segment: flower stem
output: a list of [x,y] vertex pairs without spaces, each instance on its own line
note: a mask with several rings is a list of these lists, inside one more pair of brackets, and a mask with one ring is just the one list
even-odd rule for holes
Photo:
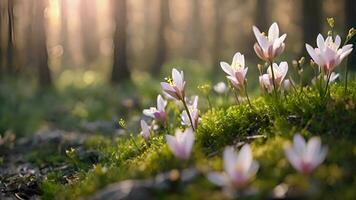
[[233,91],[236,102],[239,106],[240,102],[238,98],[238,96],[235,89],[233,87]]
[[277,96],[277,94],[275,82],[275,78],[273,66],[273,62],[271,59],[270,64],[272,75],[272,80],[273,88],[275,96],[276,98]]
[[323,97],[324,99],[326,97],[329,85],[331,74],[332,73],[328,73],[327,76],[327,78],[325,90]]
[[206,96],[209,106],[210,111],[212,108],[212,106],[209,95],[208,93]]
[[247,85],[245,85],[244,88],[245,94],[249,105],[251,109],[253,108],[248,95],[247,89]]
[[345,78],[344,89],[344,93],[346,96],[347,92],[348,80],[348,66],[346,62],[345,74]]
[[193,129],[194,132],[195,130],[195,129],[191,116],[190,112],[185,100],[183,98],[182,102],[187,112],[188,117],[190,121],[192,129]]

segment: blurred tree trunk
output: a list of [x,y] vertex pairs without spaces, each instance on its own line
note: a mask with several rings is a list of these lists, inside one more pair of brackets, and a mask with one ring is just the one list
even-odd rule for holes
[[28,22],[25,29],[27,34],[25,36],[25,50],[24,50],[26,55],[25,56],[25,63],[26,67],[32,67],[36,64],[35,62],[34,47],[34,43],[33,39],[34,35],[34,31],[33,27],[37,24],[36,23],[34,20],[34,1],[36,0],[26,0],[28,8],[27,12]]
[[13,13],[14,5],[14,0],[8,0],[8,9],[7,7],[8,22],[7,49],[7,62],[6,64],[7,68],[7,72],[10,74],[12,74],[16,71],[14,61],[14,11]]
[[3,1],[0,1],[0,79],[4,72],[4,52],[3,47],[4,49],[3,42],[3,32],[4,28],[3,25],[4,23],[3,22],[4,16]]
[[[346,23],[345,30],[346,35],[351,27],[356,28],[356,1],[354,0],[345,0],[345,25]],[[348,57],[348,61],[347,64],[352,71],[356,71],[356,52],[354,49]],[[353,46],[355,47],[356,45],[356,36],[355,36],[347,43],[355,45]]]
[[213,74],[220,73],[220,66],[221,52],[223,40],[222,40],[224,33],[223,29],[224,25],[224,20],[223,15],[224,17],[223,8],[223,2],[218,0],[214,0],[214,7],[215,11],[214,18],[214,25],[213,29],[214,33],[213,37],[212,56],[212,60],[213,68],[212,72]]
[[40,87],[45,88],[49,87],[52,85],[52,81],[50,71],[48,64],[48,56],[46,40],[45,18],[44,13],[47,4],[47,0],[36,0],[35,3],[34,17],[36,24],[34,30],[37,30],[36,31],[33,36],[34,36],[34,45],[36,49],[35,50],[36,64],[38,68],[38,77]]
[[156,50],[156,54],[151,68],[152,74],[157,77],[160,73],[164,63],[166,61],[167,55],[167,48],[166,35],[165,37],[166,30],[169,24],[170,19],[169,6],[169,0],[160,0],[160,10],[159,14],[160,16],[160,20],[158,29],[157,38],[156,43],[157,41]]
[[[302,3],[302,15],[303,35],[304,43],[312,44],[312,45],[316,43],[316,39],[318,34],[322,31],[322,26],[323,22],[322,17],[322,5],[321,0],[303,0]],[[303,48],[303,52],[306,52],[305,48]]]
[[255,25],[262,31],[266,31],[268,28],[268,16],[267,12],[268,0],[257,0],[256,4],[255,19]]
[[80,25],[81,25],[82,51],[86,62],[90,63],[96,60],[98,56],[98,52],[99,46],[98,41],[96,17],[96,0],[81,0],[80,3],[80,20],[81,18]]
[[186,36],[185,48],[186,46],[187,48],[185,51],[186,57],[192,59],[198,59],[199,57],[200,52],[202,44],[201,24],[199,0],[191,0],[191,14],[190,19],[188,23],[188,30]]
[[125,80],[130,79],[130,73],[128,64],[127,59],[127,46],[126,48],[127,42],[127,4],[126,0],[112,0],[113,5],[114,9],[114,13],[115,29],[113,41],[114,43],[114,56],[113,54],[114,59],[112,71],[111,82],[115,84],[119,83]]
[[68,33],[68,19],[67,4],[67,0],[60,0],[61,25],[60,30],[61,34],[60,38],[63,51],[62,58],[61,56],[61,61],[62,65],[67,65],[70,63],[69,61],[70,57],[69,48],[68,38],[69,40]]

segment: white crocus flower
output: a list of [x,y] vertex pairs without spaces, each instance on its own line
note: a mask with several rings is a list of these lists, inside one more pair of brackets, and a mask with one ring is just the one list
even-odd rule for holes
[[225,62],[220,62],[220,65],[224,72],[228,74],[228,76],[226,76],[231,82],[235,88],[239,89],[243,89],[245,85],[245,79],[248,68],[246,67],[245,69],[245,62],[244,55],[240,54],[242,53],[237,52],[234,56],[231,65]]
[[257,173],[259,166],[258,162],[254,160],[252,154],[250,146],[247,144],[243,146],[237,155],[232,147],[226,147],[223,154],[224,169],[224,173],[210,172],[208,175],[208,179],[213,183],[219,186],[227,187],[232,188],[241,188],[247,185],[250,180]]
[[[286,62],[282,62],[278,65],[275,63],[272,64],[274,75],[274,81],[276,88],[276,90],[279,90],[283,82],[283,81],[287,74],[288,70],[288,63]],[[260,86],[264,89],[269,93],[271,93],[273,90],[273,78],[272,73],[271,66],[270,66],[267,71],[267,74],[264,74],[259,77]]]
[[185,96],[185,86],[184,75],[183,71],[179,72],[177,69],[173,68],[172,73],[172,80],[171,80],[167,82],[161,82],[161,86],[164,92],[168,94],[169,96],[178,100],[184,100]]
[[219,94],[222,94],[226,92],[227,91],[227,87],[225,83],[224,82],[221,82],[217,83],[217,84],[213,86],[214,91]]
[[[192,104],[188,104],[188,108],[191,116],[192,118],[194,129],[197,129],[199,122],[200,118],[199,117],[198,103],[199,97],[197,96],[195,96],[193,101]],[[191,126],[190,120],[186,110],[184,110],[181,114],[181,124],[187,126]]]
[[339,65],[345,57],[351,53],[353,45],[351,44],[345,45],[340,48],[341,42],[341,38],[337,35],[334,41],[331,36],[329,36],[324,40],[323,36],[320,33],[317,37],[317,48],[314,48],[308,44],[306,44],[306,48],[309,54],[315,63],[323,70],[325,74],[330,74],[335,68],[335,67]]
[[301,173],[306,174],[312,171],[323,162],[326,156],[327,152],[327,147],[321,147],[321,141],[319,137],[312,137],[307,144],[302,135],[296,134],[293,139],[293,145],[287,143],[284,147],[285,154],[287,158],[291,164],[295,169]]
[[142,132],[141,130],[140,135],[141,135],[147,140],[150,138],[151,134],[151,130],[150,128],[144,120],[141,120],[140,125],[141,123],[141,128]]
[[176,157],[182,160],[188,160],[190,157],[195,138],[194,137],[193,131],[190,127],[183,132],[181,130],[177,129],[175,133],[175,136],[170,135],[166,135],[166,137],[167,145],[174,155]]
[[167,104],[167,101],[163,99],[164,98],[160,95],[158,95],[157,98],[157,107],[150,107],[149,109],[145,109],[143,110],[143,114],[145,114],[145,115],[155,119],[163,123],[165,123],[166,119],[166,115],[165,108]]
[[268,36],[266,36],[260,32],[260,30],[255,26],[253,26],[253,31],[257,41],[254,46],[254,49],[258,57],[263,60],[267,62],[272,62],[274,59],[276,57],[282,53],[285,47],[284,41],[287,35],[285,34],[279,37],[279,28],[277,24],[278,23],[273,23],[270,27],[268,31]]

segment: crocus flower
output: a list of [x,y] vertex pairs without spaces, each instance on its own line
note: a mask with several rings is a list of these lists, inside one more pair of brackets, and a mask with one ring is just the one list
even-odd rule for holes
[[[276,90],[278,90],[282,84],[285,77],[288,71],[288,63],[286,62],[282,62],[278,65],[275,63],[273,63],[272,68],[273,66],[274,79],[275,77],[274,81],[276,88]],[[267,71],[267,74],[264,74],[259,77],[260,86],[264,89],[266,89],[269,93],[272,92],[273,88],[273,78],[272,73],[271,66],[270,66]]]
[[232,147],[226,147],[223,154],[224,168],[224,173],[210,172],[208,175],[208,179],[213,183],[219,186],[226,186],[232,188],[241,188],[247,185],[247,184],[252,177],[257,173],[259,166],[258,162],[254,160],[252,154],[250,146],[247,144],[245,144],[237,155]]
[[309,173],[313,170],[324,161],[327,153],[327,147],[321,147],[321,141],[319,137],[312,137],[307,143],[301,135],[295,134],[293,141],[293,145],[287,144],[284,147],[285,154],[287,158],[291,164],[295,169],[301,173],[305,174]]
[[184,92],[185,86],[185,84],[183,71],[179,72],[177,69],[173,68],[172,73],[172,80],[170,80],[167,82],[161,82],[161,86],[164,92],[168,94],[169,96],[178,100],[184,100],[185,94],[185,90]]
[[[194,100],[191,104],[188,104],[188,108],[191,116],[192,118],[194,129],[197,129],[200,118],[199,118],[198,101],[199,97],[195,95]],[[191,126],[190,120],[186,110],[184,110],[181,115],[181,124],[187,126]]]
[[278,23],[273,23],[270,27],[268,31],[268,36],[266,36],[260,32],[260,31],[257,27],[253,26],[253,31],[257,41],[258,42],[254,44],[254,49],[258,57],[263,60],[268,62],[272,62],[274,59],[276,57],[282,53],[285,47],[284,41],[287,35],[285,34],[279,37],[279,28],[277,24]]
[[177,129],[175,133],[175,136],[167,135],[166,134],[167,145],[174,155],[176,157],[183,160],[188,160],[190,156],[195,137],[194,139],[194,136],[193,131],[190,127],[183,132],[181,130]]
[[141,135],[147,140],[149,139],[151,134],[151,130],[150,128],[144,120],[141,120],[141,130],[140,135]]
[[157,98],[157,107],[150,107],[149,109],[145,109],[143,110],[143,114],[145,114],[145,115],[155,119],[163,123],[166,121],[166,115],[165,108],[167,104],[167,101],[163,99],[161,95],[158,95]]
[[227,87],[225,83],[224,82],[220,82],[216,84],[216,86],[215,84],[213,88],[216,93],[221,94],[225,93],[227,91]]
[[335,40],[330,36],[329,36],[324,40],[323,36],[320,33],[317,37],[317,48],[313,48],[308,44],[306,44],[306,48],[309,54],[315,63],[323,70],[325,74],[330,74],[335,68],[335,67],[339,65],[346,56],[350,54],[353,48],[351,47],[354,45],[350,44],[346,45],[339,48],[341,44],[341,40],[340,36],[336,35]]
[[[329,84],[334,83],[337,79],[339,77],[339,73],[332,72],[330,75],[329,80]],[[324,75],[324,81],[326,82],[328,80],[328,76],[326,75]],[[312,83],[315,84],[316,84],[316,80],[315,76],[312,80]]]
[[225,62],[220,62],[220,65],[224,72],[228,74],[228,76],[226,76],[231,82],[235,88],[239,89],[243,89],[245,85],[245,78],[248,68],[246,67],[245,69],[245,62],[244,55],[243,55],[239,52],[234,55],[231,66]]

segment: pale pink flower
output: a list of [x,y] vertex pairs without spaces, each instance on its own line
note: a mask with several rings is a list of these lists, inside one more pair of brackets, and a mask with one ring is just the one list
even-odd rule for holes
[[183,71],[179,72],[177,69],[173,68],[172,73],[172,80],[167,83],[168,82],[161,82],[161,86],[164,92],[173,98],[177,99],[178,100],[184,100],[185,96],[185,86],[184,75]]
[[252,159],[253,157],[250,146],[247,144],[243,146],[237,155],[232,147],[226,147],[223,154],[224,168],[224,173],[210,172],[208,175],[208,179],[213,183],[219,186],[224,186],[235,188],[241,188],[247,185],[253,176],[257,173],[259,166],[258,162]]
[[282,53],[285,47],[284,41],[287,35],[285,34],[279,37],[279,28],[277,24],[278,23],[273,23],[270,27],[268,31],[268,36],[266,36],[260,32],[260,31],[257,27],[253,26],[253,31],[257,41],[254,46],[254,49],[258,57],[263,60],[268,62],[272,62],[274,59],[276,57]]
[[158,95],[157,98],[157,107],[150,107],[149,109],[145,109],[143,110],[143,114],[145,114],[145,115],[155,119],[163,123],[165,123],[166,119],[166,115],[165,108],[167,104],[167,101],[163,99],[164,98],[160,95]]
[[[193,122],[194,129],[197,129],[200,119],[199,116],[198,103],[199,97],[197,96],[195,96],[193,101],[192,103],[187,105]],[[190,120],[186,110],[184,110],[181,114],[181,124],[187,126],[191,126]]]
[[216,84],[216,86],[215,84],[213,88],[216,93],[221,94],[225,93],[227,90],[228,89],[225,83],[224,82],[220,82]]
[[[338,80],[339,74],[339,73],[332,72],[330,75],[329,80],[329,84],[336,82],[337,78]],[[315,76],[312,80],[312,84],[316,85],[314,84],[316,84],[316,79]],[[328,81],[328,76],[326,75],[324,75],[324,80],[325,82]]]
[[190,127],[183,132],[181,130],[177,129],[175,133],[175,136],[170,135],[166,135],[166,137],[167,145],[174,155],[176,157],[183,160],[188,160],[191,154],[192,149],[194,142],[194,136],[193,131]]
[[306,174],[312,171],[323,162],[326,156],[327,152],[327,147],[321,147],[321,141],[319,137],[312,137],[307,143],[301,135],[295,134],[293,141],[293,145],[287,143],[284,147],[285,154],[287,158],[291,164],[295,169],[301,173]]
[[351,44],[346,45],[339,48],[341,44],[341,40],[340,36],[336,35],[335,40],[330,36],[329,36],[324,40],[323,36],[320,33],[317,37],[317,48],[313,48],[308,44],[306,44],[306,48],[309,54],[315,63],[323,70],[325,74],[330,74],[335,68],[335,67],[339,65],[346,56],[350,54],[353,49],[353,45]]
[[245,62],[244,55],[243,55],[239,52],[234,55],[231,66],[225,62],[220,62],[220,65],[224,72],[228,74],[228,76],[226,76],[231,82],[235,88],[239,89],[243,89],[245,85],[245,79],[248,68],[246,67],[245,69]]
[[141,135],[147,140],[150,138],[151,134],[151,129],[144,120],[141,120],[140,122],[141,126],[141,130],[140,135]]
[[[287,74],[288,70],[288,63],[286,62],[282,62],[278,65],[275,63],[272,64],[274,75],[274,81],[276,88],[276,90],[279,90],[283,82],[283,81]],[[269,68],[267,70],[267,74],[264,74],[260,76],[259,77],[260,86],[264,89],[269,93],[271,93],[273,90],[273,79],[271,67],[270,65]]]

